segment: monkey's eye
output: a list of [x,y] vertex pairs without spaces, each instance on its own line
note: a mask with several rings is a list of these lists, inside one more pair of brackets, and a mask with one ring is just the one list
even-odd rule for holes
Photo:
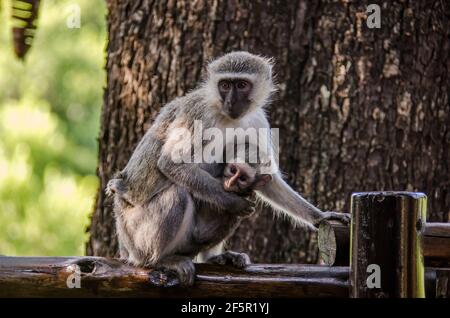
[[231,85],[229,81],[221,81],[219,84],[220,89],[224,91],[227,91],[231,89]]
[[247,90],[249,87],[250,86],[248,82],[242,80],[237,82],[236,87],[240,90]]
[[235,166],[231,166],[230,168],[230,172],[234,175],[237,171],[236,167]]
[[245,182],[247,180],[247,176],[245,175],[241,175],[239,178],[240,181]]

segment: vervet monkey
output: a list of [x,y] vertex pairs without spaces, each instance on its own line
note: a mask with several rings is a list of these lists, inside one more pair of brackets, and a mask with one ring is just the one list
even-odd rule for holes
[[[164,106],[159,114],[136,148],[129,161],[118,177],[126,200],[121,200],[115,195],[114,209],[121,257],[136,265],[162,267],[177,271],[181,284],[192,284],[194,275],[193,257],[201,250],[214,247],[235,224],[226,218],[235,219],[254,210],[254,202],[233,192],[226,191],[218,177],[222,169],[208,158],[203,158],[205,163],[187,163],[173,160],[173,152],[178,140],[170,133],[181,128],[193,132],[195,121],[201,121],[204,129],[215,128],[223,131],[227,128],[262,128],[271,129],[264,110],[275,88],[272,77],[272,62],[268,59],[245,52],[232,52],[217,59],[208,64],[206,77],[198,88]],[[322,212],[304,199],[285,182],[278,171],[272,175],[272,180],[256,191],[257,196],[278,210],[286,213],[302,223],[312,227],[325,218],[349,219],[346,215],[333,212]],[[190,139],[186,144],[189,151],[194,145]]]
[[[238,253],[231,251],[223,252],[223,247],[222,243],[234,232],[241,220],[253,214],[254,210],[253,206],[238,213],[227,213],[227,211],[221,211],[216,207],[211,206],[202,202],[195,202],[195,209],[193,218],[195,226],[191,233],[190,240],[185,241],[184,253],[193,257],[202,251],[206,252],[197,256],[196,261],[222,264],[229,263],[237,267],[243,267],[251,262],[249,258],[245,253]],[[221,180],[225,191],[229,192],[233,192],[241,196],[250,196],[253,190],[262,187],[271,180],[271,175],[267,174],[259,174],[256,169],[249,164],[245,163],[227,163],[224,168],[220,165],[211,165],[208,167],[211,174],[215,176]],[[121,178],[118,178],[109,180],[107,188],[107,192],[110,196],[114,195],[115,201],[115,208],[120,207],[118,211],[124,211],[126,220],[126,215],[140,210],[135,202],[130,198],[128,189],[125,187]],[[188,284],[193,283],[193,273],[181,276],[183,283]],[[172,206],[172,210],[181,210],[185,208],[186,204],[180,199],[180,206]],[[193,198],[189,198],[187,193],[185,198],[187,201],[196,200]],[[220,251],[212,255],[208,249]],[[151,226],[153,225],[144,223],[142,226]]]

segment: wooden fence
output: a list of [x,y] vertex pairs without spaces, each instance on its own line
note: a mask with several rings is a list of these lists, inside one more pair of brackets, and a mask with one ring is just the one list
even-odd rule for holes
[[350,227],[334,222],[323,222],[319,228],[319,249],[324,265],[252,264],[243,270],[222,266],[203,264],[196,265],[197,274],[194,286],[185,288],[179,286],[176,276],[150,269],[136,268],[122,263],[117,260],[98,257],[14,257],[0,256],[0,297],[7,297],[175,297],[361,297],[365,298],[396,297],[450,297],[450,223],[426,223],[426,196],[420,193],[402,192],[353,193],[351,208],[352,222]]

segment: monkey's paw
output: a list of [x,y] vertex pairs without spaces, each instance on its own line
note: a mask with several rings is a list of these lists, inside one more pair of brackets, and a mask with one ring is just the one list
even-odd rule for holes
[[331,211],[325,211],[324,214],[323,218],[319,221],[326,220],[336,220],[341,222],[346,225],[350,224],[351,219],[351,215],[348,213],[335,212]]
[[252,195],[244,199],[247,201],[248,205],[245,209],[242,210],[237,213],[239,217],[246,218],[251,216],[255,213],[256,209],[256,198],[254,194],[252,194]]
[[191,286],[194,284],[195,272],[195,267],[191,259],[187,257],[177,257],[175,256],[162,261],[158,264],[154,271],[151,272],[149,278],[151,282],[155,285],[165,287],[169,287],[178,285],[185,286]]
[[237,268],[244,268],[251,263],[250,259],[248,255],[244,253],[239,253],[231,251],[227,251],[222,254],[212,257],[207,260],[207,263],[213,264],[226,265],[228,264],[233,266]]

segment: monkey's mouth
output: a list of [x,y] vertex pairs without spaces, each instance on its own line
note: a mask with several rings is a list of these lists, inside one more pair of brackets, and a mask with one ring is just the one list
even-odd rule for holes
[[224,111],[225,115],[234,120],[239,118],[243,116],[244,112],[239,110],[233,109],[232,107],[228,107],[227,109],[226,107]]
[[239,118],[241,114],[239,113],[240,114],[232,113],[228,112],[227,114],[230,118],[234,119],[238,119]]

